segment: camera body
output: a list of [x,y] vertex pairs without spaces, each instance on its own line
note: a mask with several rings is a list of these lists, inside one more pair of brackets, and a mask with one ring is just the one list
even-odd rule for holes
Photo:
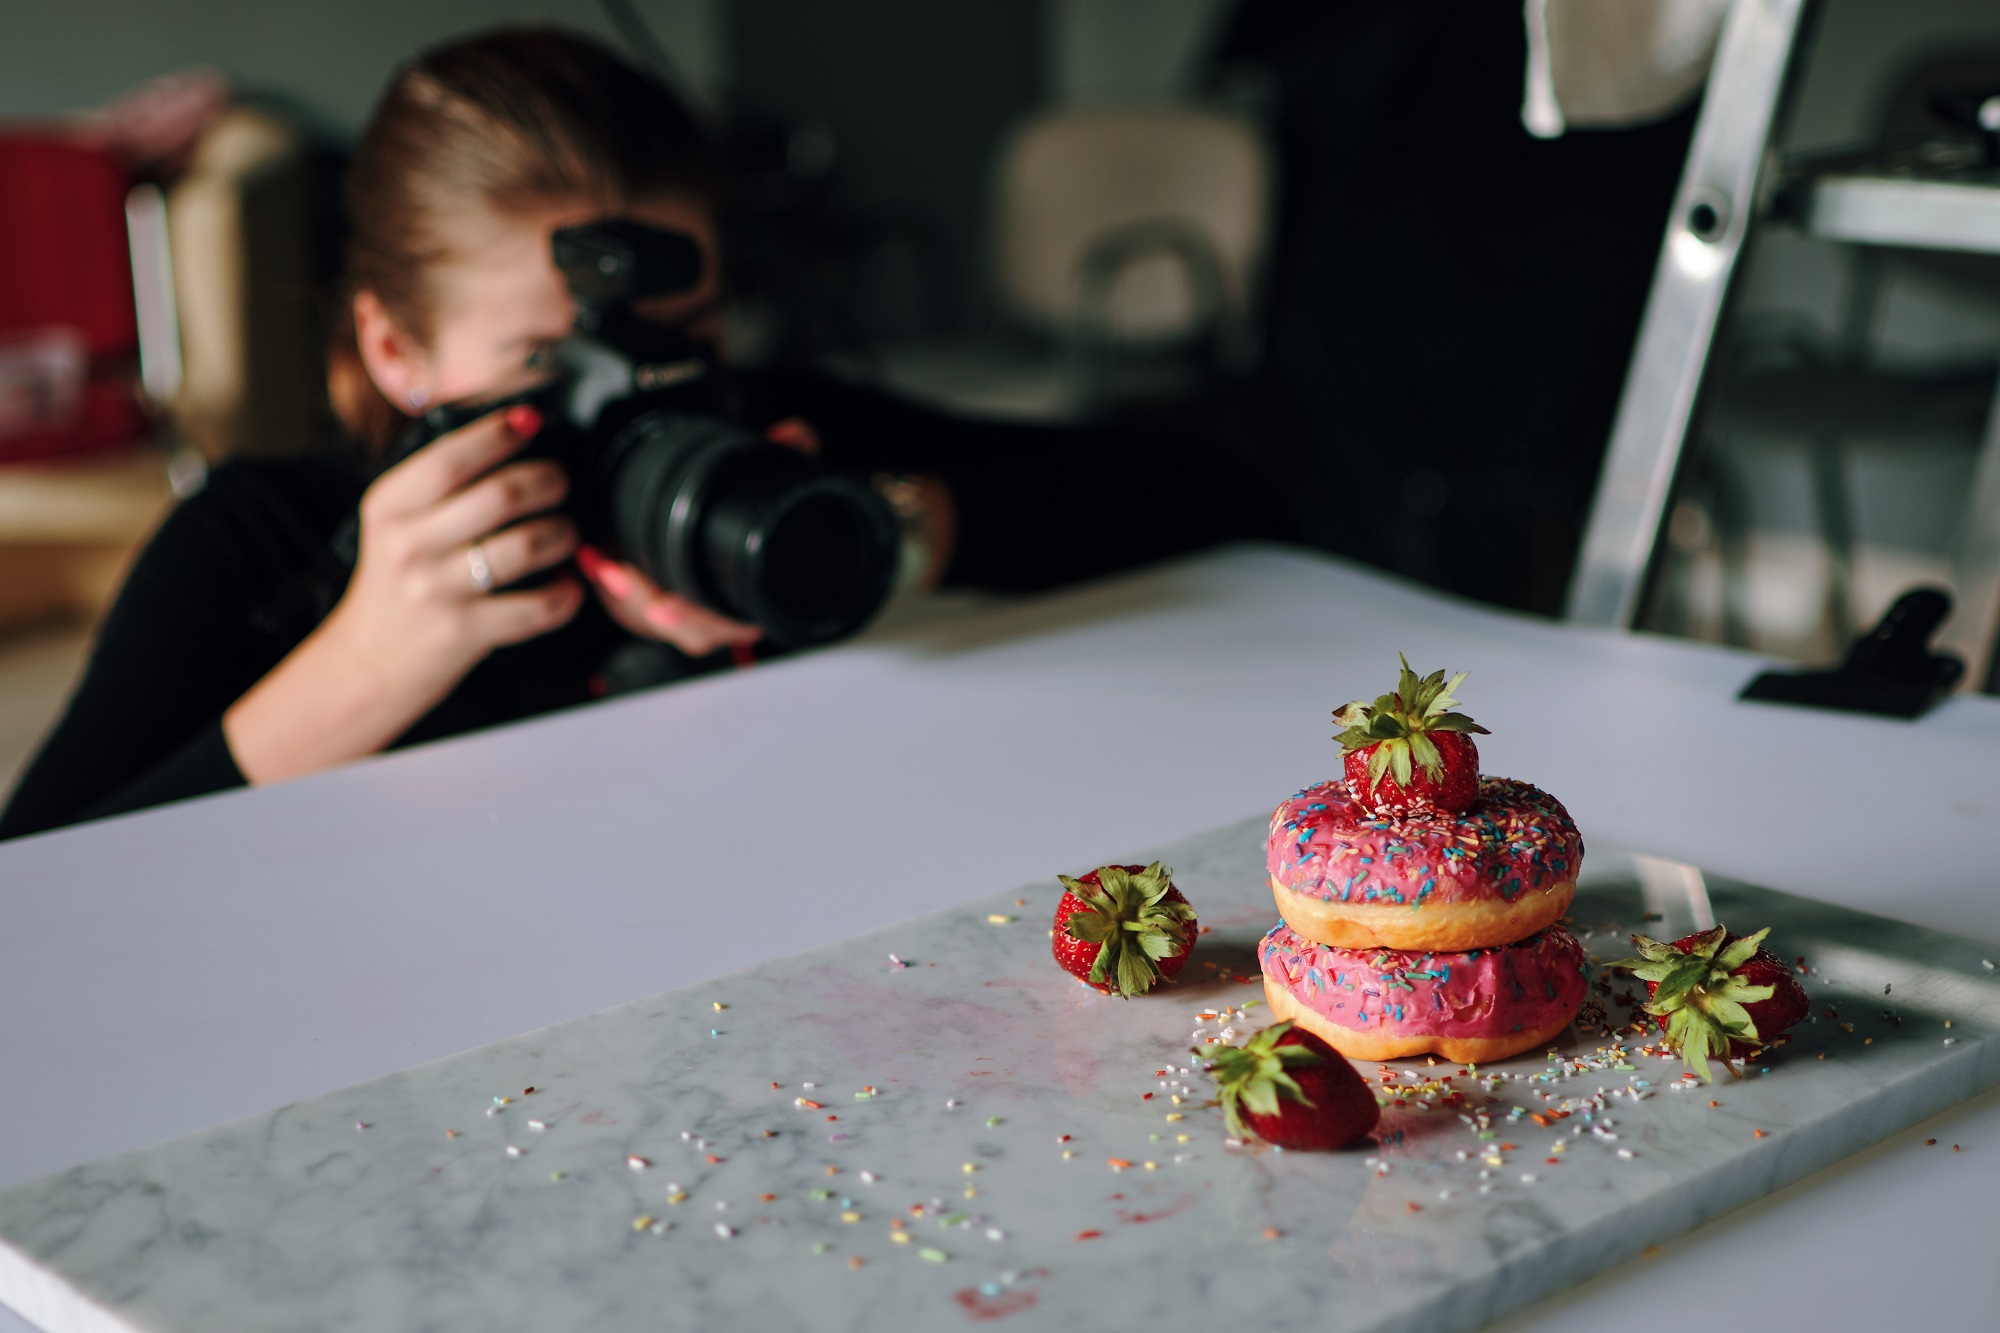
[[580,311],[549,383],[509,397],[439,406],[414,422],[393,453],[397,458],[485,414],[522,402],[536,407],[544,421],[531,452],[561,462],[571,480],[567,507],[587,543],[635,565],[656,583],[731,618],[758,624],[778,647],[803,647],[844,638],[865,624],[887,599],[899,559],[899,527],[890,505],[866,483],[745,429],[731,419],[728,377],[708,347],[632,313],[636,300],[693,289],[701,276],[702,254],[693,239],[679,233],[613,217],[555,232],[553,254]]

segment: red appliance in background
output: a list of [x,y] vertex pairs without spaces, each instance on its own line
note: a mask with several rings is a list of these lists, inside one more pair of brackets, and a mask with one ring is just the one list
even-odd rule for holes
[[138,334],[125,208],[128,182],[111,152],[46,132],[0,132],[0,462],[83,452],[129,442],[144,434],[148,426],[136,393]]

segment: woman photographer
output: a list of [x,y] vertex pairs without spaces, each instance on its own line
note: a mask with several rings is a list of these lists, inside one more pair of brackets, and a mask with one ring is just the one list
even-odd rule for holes
[[[707,259],[695,289],[642,304],[636,313],[711,342],[719,329],[718,172],[697,120],[662,86],[589,41],[553,30],[502,30],[434,49],[398,72],[368,125],[350,168],[349,302],[328,359],[328,391],[348,444],[301,460],[228,463],[170,517],[132,570],[67,711],[0,816],[2,838],[244,784],[280,781],[383,750],[576,704],[607,691],[641,641],[670,645],[668,678],[746,660],[761,632],[652,585],[640,572],[581,546],[574,521],[558,511],[569,483],[555,461],[520,457],[542,425],[529,406],[491,413],[379,471],[382,452],[426,406],[498,397],[545,381],[576,309],[550,254],[556,228],[618,216],[692,236]],[[744,377],[744,424],[847,465],[923,474],[932,547],[947,582],[1001,588],[1041,587],[1257,530],[1253,494],[1195,446],[1107,443],[1065,434],[953,420],[871,392],[803,374]],[[339,535],[359,510],[358,544],[343,555]]]

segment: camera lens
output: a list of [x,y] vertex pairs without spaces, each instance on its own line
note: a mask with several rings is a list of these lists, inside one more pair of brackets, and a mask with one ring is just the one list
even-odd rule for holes
[[643,414],[624,427],[609,452],[607,480],[616,541],[656,581],[733,618],[757,624],[780,646],[800,647],[839,639],[863,625],[887,599],[899,547],[895,518],[873,489],[806,457],[711,417],[656,411]]
[[730,613],[759,624],[778,642],[795,645],[828,641],[852,632],[878,609],[887,592],[895,554],[895,529],[880,498],[859,482],[827,471],[789,450],[765,444],[718,475],[701,532],[706,580],[720,602],[739,609]]

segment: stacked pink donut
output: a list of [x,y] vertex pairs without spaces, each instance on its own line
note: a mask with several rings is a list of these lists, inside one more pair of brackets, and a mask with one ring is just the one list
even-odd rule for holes
[[1462,675],[1417,677],[1405,662],[1396,692],[1339,709],[1345,773],[1289,797],[1272,815],[1266,864],[1282,921],[1263,940],[1259,953],[1273,1015],[1308,1029],[1352,1059],[1388,1060],[1432,1052],[1458,1063],[1499,1059],[1542,1045],[1567,1027],[1584,1001],[1587,977],[1584,950],[1559,921],[1573,899],[1583,840],[1559,800],[1524,781],[1480,776],[1472,735],[1486,730],[1453,709]]

